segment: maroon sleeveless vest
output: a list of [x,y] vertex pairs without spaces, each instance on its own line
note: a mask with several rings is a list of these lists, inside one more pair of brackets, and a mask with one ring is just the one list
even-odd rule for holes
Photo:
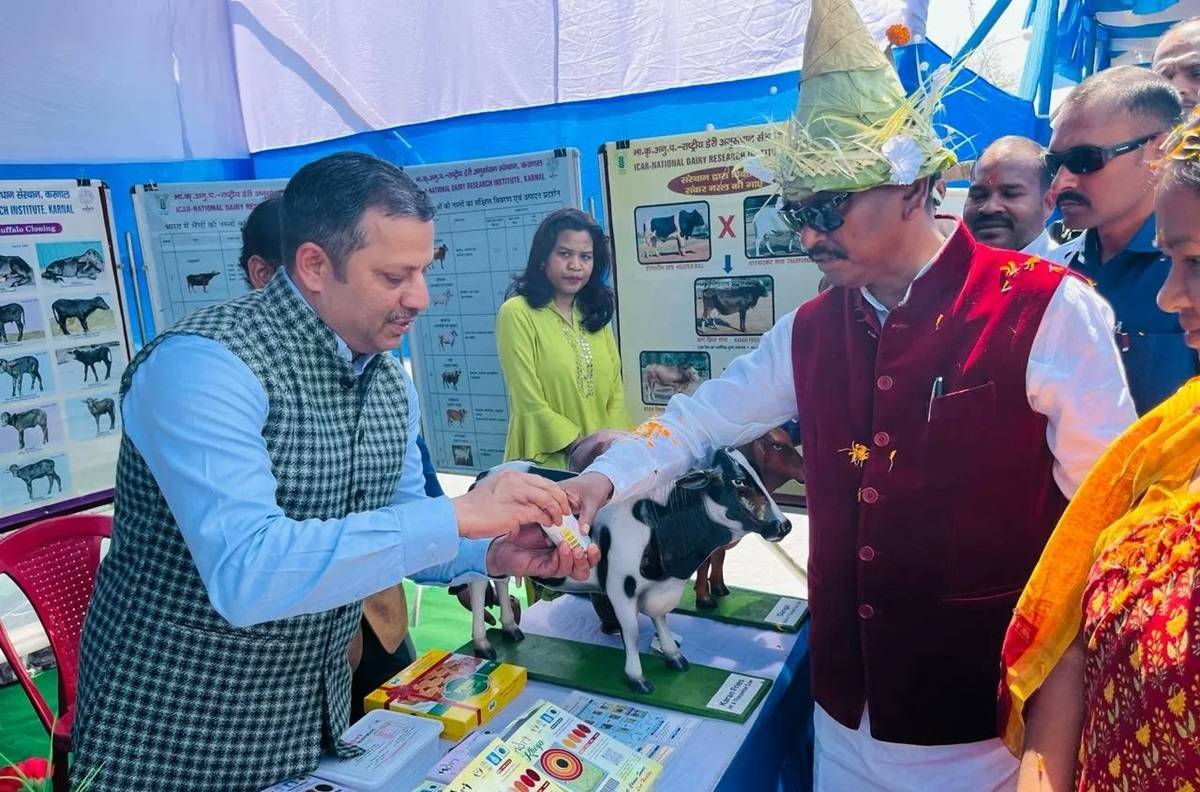
[[[978,244],[960,222],[933,267],[914,283],[908,301],[894,310],[883,327],[858,290],[836,288],[799,307],[794,323],[793,354],[795,389],[806,460],[810,539],[809,572],[813,685],[816,701],[845,727],[858,728],[864,704],[869,706],[873,737],[884,741],[930,745],[962,743],[995,737],[1001,644],[1017,598],[1066,502],[1053,479],[1046,418],[1031,409],[1025,387],[1030,349],[1046,307],[1066,272],[1061,266]],[[941,377],[941,395],[931,399],[935,379]]]

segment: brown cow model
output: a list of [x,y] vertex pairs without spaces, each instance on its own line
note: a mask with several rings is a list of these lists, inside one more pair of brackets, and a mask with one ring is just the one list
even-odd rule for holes
[[[777,428],[740,449],[760,476],[767,491],[772,493],[792,478],[801,484],[805,479],[804,459],[785,430]],[[730,593],[723,580],[723,567],[726,551],[735,546],[736,542],[716,550],[698,569],[694,586],[697,607],[704,609],[714,609],[718,606],[715,597],[725,596]]]
[[448,424],[455,424],[453,423],[464,424],[468,411],[464,408],[448,408],[446,413]]

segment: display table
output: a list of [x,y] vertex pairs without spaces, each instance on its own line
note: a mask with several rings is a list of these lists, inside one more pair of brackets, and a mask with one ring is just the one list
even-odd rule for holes
[[[777,789],[794,790],[810,788],[811,762],[810,754],[812,705],[809,684],[807,625],[795,634],[759,630],[673,613],[667,617],[671,630],[682,639],[682,652],[691,662],[772,679],[775,683],[752,717],[744,725],[705,718],[684,746],[671,756],[655,789],[661,792],[696,792],[713,789],[764,792]],[[521,628],[523,632],[621,648],[620,638],[600,633],[599,622],[588,599],[568,596],[536,603],[522,615]],[[530,680],[523,692],[488,724],[500,731],[541,698],[563,705],[572,689]],[[654,633],[650,621],[643,616],[639,648],[646,653]],[[455,743],[443,740],[447,752]]]

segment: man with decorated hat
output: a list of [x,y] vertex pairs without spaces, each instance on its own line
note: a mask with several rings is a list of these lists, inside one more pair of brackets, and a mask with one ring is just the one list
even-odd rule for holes
[[689,396],[674,396],[664,413],[612,448],[565,488],[579,496],[585,525],[608,498],[635,495],[683,473],[720,447],[739,445],[790,419],[799,418],[805,454],[810,541],[809,580],[817,790],[985,791],[1014,789],[1017,764],[997,738],[996,710],[1001,642],[1016,600],[1064,506],[1104,447],[1135,418],[1112,332],[1113,314],[1086,282],[1057,265],[978,243],[958,219],[934,216],[930,193],[937,174],[956,161],[930,121],[949,77],[938,75],[914,97],[908,97],[849,0],[814,0],[806,39],[799,107],[774,148],[747,169],[767,169],[786,199],[785,213],[832,288],[780,319],[757,348]]

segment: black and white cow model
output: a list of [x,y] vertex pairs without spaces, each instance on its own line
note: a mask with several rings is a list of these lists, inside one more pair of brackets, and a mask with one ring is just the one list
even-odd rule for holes
[[[791,526],[744,455],[732,448],[718,449],[708,467],[691,471],[651,493],[611,502],[598,512],[590,535],[600,548],[600,560],[587,581],[536,579],[540,584],[559,591],[580,594],[604,593],[611,602],[621,629],[626,658],[624,668],[629,685],[635,692],[650,693],[654,687],[643,675],[638,647],[638,612],[648,615],[654,623],[668,666],[681,671],[689,667],[666,623],[666,615],[677,606],[691,576],[715,550],[754,532],[775,543],[787,535]],[[484,635],[481,609],[488,579],[471,581],[476,627],[473,638],[477,655],[495,656]],[[502,608],[503,633],[511,641],[523,637]],[[526,462],[511,462],[483,473],[480,479],[504,467],[542,472]]]

